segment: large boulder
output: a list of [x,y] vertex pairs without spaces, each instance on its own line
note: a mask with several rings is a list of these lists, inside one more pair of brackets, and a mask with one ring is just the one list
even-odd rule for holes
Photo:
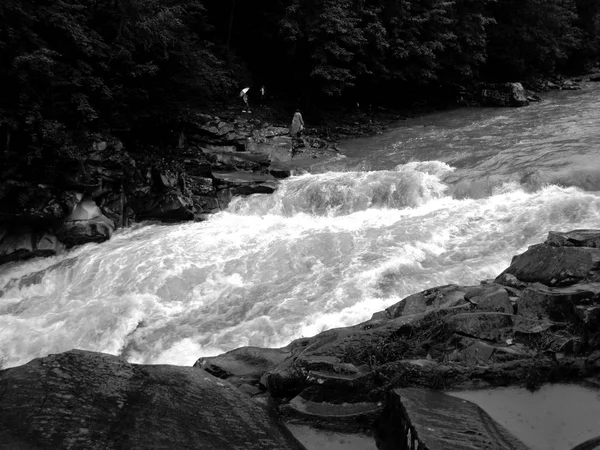
[[482,85],[479,90],[479,98],[482,105],[487,106],[499,106],[503,107],[514,106],[525,106],[530,104],[525,91],[521,83],[498,83],[496,84],[490,84]]
[[161,449],[165,448],[219,450],[298,449],[303,448],[264,406],[250,399],[230,385],[199,369],[162,365],[153,366],[130,364],[116,356],[78,350],[33,360],[27,365],[0,371],[0,448],[26,449]]
[[91,242],[104,242],[110,238],[115,229],[115,223],[104,215],[101,215],[89,220],[80,220],[64,221],[56,228],[55,233],[59,240],[69,248],[78,245],[82,245]]

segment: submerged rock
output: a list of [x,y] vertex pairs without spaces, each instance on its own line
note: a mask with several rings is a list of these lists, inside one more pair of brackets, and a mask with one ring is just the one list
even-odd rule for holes
[[199,369],[164,365],[149,366],[130,364],[115,356],[78,350],[33,360],[27,365],[0,371],[0,448],[54,449],[116,449],[127,448],[150,449],[204,449],[209,450],[304,449],[268,410],[226,383]]

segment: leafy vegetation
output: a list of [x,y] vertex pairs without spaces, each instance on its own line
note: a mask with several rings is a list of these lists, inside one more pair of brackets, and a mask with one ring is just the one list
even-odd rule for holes
[[5,0],[0,3],[0,81],[4,93],[0,98],[0,159],[7,151],[17,149],[35,158],[46,151],[49,142],[60,142],[74,130],[109,131],[133,142],[163,137],[186,112],[214,102],[234,102],[240,87],[266,85],[268,93],[287,101],[317,105],[339,99],[351,105],[386,104],[406,107],[419,100],[452,96],[456,89],[484,80],[502,81],[549,74],[557,70],[580,69],[599,56],[600,12],[597,0],[265,0],[257,3],[240,0]]

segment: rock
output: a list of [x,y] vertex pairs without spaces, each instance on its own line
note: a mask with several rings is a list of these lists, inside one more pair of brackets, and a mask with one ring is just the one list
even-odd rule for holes
[[264,142],[258,142],[254,141],[247,143],[246,147],[247,151],[254,153],[258,153],[267,155],[271,161],[289,161],[292,157],[292,138],[289,136],[277,136]]
[[600,283],[589,283],[572,286],[554,288],[548,287],[542,284],[536,283],[525,289],[521,296],[517,301],[518,314],[522,316],[538,319],[547,318],[558,322],[571,321],[576,318],[575,306],[588,304],[600,297]]
[[181,194],[177,191],[169,191],[161,195],[150,196],[144,199],[142,203],[136,203],[134,209],[138,217],[144,219],[156,219],[167,222],[172,221],[178,221],[193,220],[195,216],[195,211],[193,211],[193,202],[187,197]]
[[471,402],[450,396],[438,391],[408,388],[410,389],[394,389],[390,395],[384,413],[377,421],[375,427],[377,447],[381,450],[406,449],[439,450],[475,450],[486,449],[527,450],[526,446],[493,419],[478,406]]
[[268,169],[268,173],[272,175],[275,178],[280,179],[287,178],[291,176],[292,172],[291,168],[285,166],[280,163],[275,162],[270,165]]
[[281,406],[280,411],[286,422],[294,424],[301,424],[310,425],[317,428],[324,428],[339,432],[358,432],[370,429],[373,422],[381,413],[383,409],[383,402],[334,403],[324,402],[315,402],[304,399],[301,395],[297,395],[290,402]]
[[5,230],[0,230],[0,263],[12,261],[29,259],[35,257],[40,257],[53,256],[62,252],[65,247],[55,236],[49,233],[40,233],[25,229],[24,230],[9,232]]
[[583,247],[600,248],[600,230],[574,230],[566,233],[562,232],[549,232],[546,242],[549,245],[559,247]]
[[237,385],[254,381],[258,382],[264,372],[280,364],[287,358],[291,356],[291,351],[284,349],[266,349],[254,347],[243,347],[215,357],[205,357],[197,360],[194,366],[205,370],[213,375],[227,380]]
[[213,184],[213,180],[214,179],[210,178],[189,175],[184,178],[185,188],[189,190],[192,194],[196,195],[205,196],[215,196],[216,192]]
[[471,312],[469,313],[460,313],[447,316],[444,320],[451,328],[453,332],[492,342],[504,342],[512,333],[512,320],[511,316],[503,313],[483,312]]
[[64,220],[68,222],[73,221],[82,221],[91,220],[96,218],[102,215],[100,208],[96,204],[94,200],[88,198],[80,201],[75,206],[70,213]]
[[393,318],[418,314],[436,309],[447,308],[451,308],[457,306],[469,306],[465,298],[466,289],[457,285],[448,285],[427,290],[410,296],[390,307],[385,310],[389,318]]
[[525,91],[521,83],[498,83],[496,84],[487,84],[482,86],[479,91],[479,98],[483,106],[525,106],[529,104]]
[[[530,247],[526,252],[513,258],[510,267],[505,270],[503,274],[507,273],[515,276],[518,280],[526,282],[538,282],[550,286],[559,286],[572,285],[585,278],[589,278],[590,271],[596,269],[600,259],[600,249],[572,247],[556,247],[543,244],[539,244]],[[503,278],[499,277],[496,281],[501,283]]]
[[0,372],[0,441],[5,448],[81,448],[92,449],[125,448],[162,449],[166,448],[219,450],[236,449],[298,449],[303,448],[268,410],[234,388],[201,370],[189,367],[130,364],[115,356],[78,350],[33,360],[25,365]]
[[152,169],[152,176],[154,188],[161,191],[169,190],[176,187],[178,183],[179,178],[179,174],[176,173],[170,170],[161,170],[156,167]]
[[115,228],[114,222],[103,215],[101,215],[90,220],[66,221],[59,225],[56,231],[56,235],[61,242],[65,244],[67,248],[91,242],[103,242],[110,239]]
[[211,163],[211,169],[213,173],[216,171],[246,171],[251,172],[260,170],[264,166],[268,166],[269,164],[268,158],[264,158],[262,161],[257,158],[252,158],[251,156],[242,154],[219,153],[208,154],[208,158]]
[[508,293],[505,288],[496,284],[492,284],[473,288],[468,288],[464,296],[466,300],[473,304],[479,309],[490,311],[503,312],[509,314],[513,314],[513,306]]

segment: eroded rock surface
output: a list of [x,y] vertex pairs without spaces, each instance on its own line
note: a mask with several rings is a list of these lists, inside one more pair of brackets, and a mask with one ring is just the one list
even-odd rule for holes
[[229,384],[199,369],[163,365],[149,366],[130,364],[117,357],[98,353],[75,350],[34,360],[23,366],[0,371],[0,449],[167,449],[248,450],[257,449],[304,449],[266,408],[247,397]]

